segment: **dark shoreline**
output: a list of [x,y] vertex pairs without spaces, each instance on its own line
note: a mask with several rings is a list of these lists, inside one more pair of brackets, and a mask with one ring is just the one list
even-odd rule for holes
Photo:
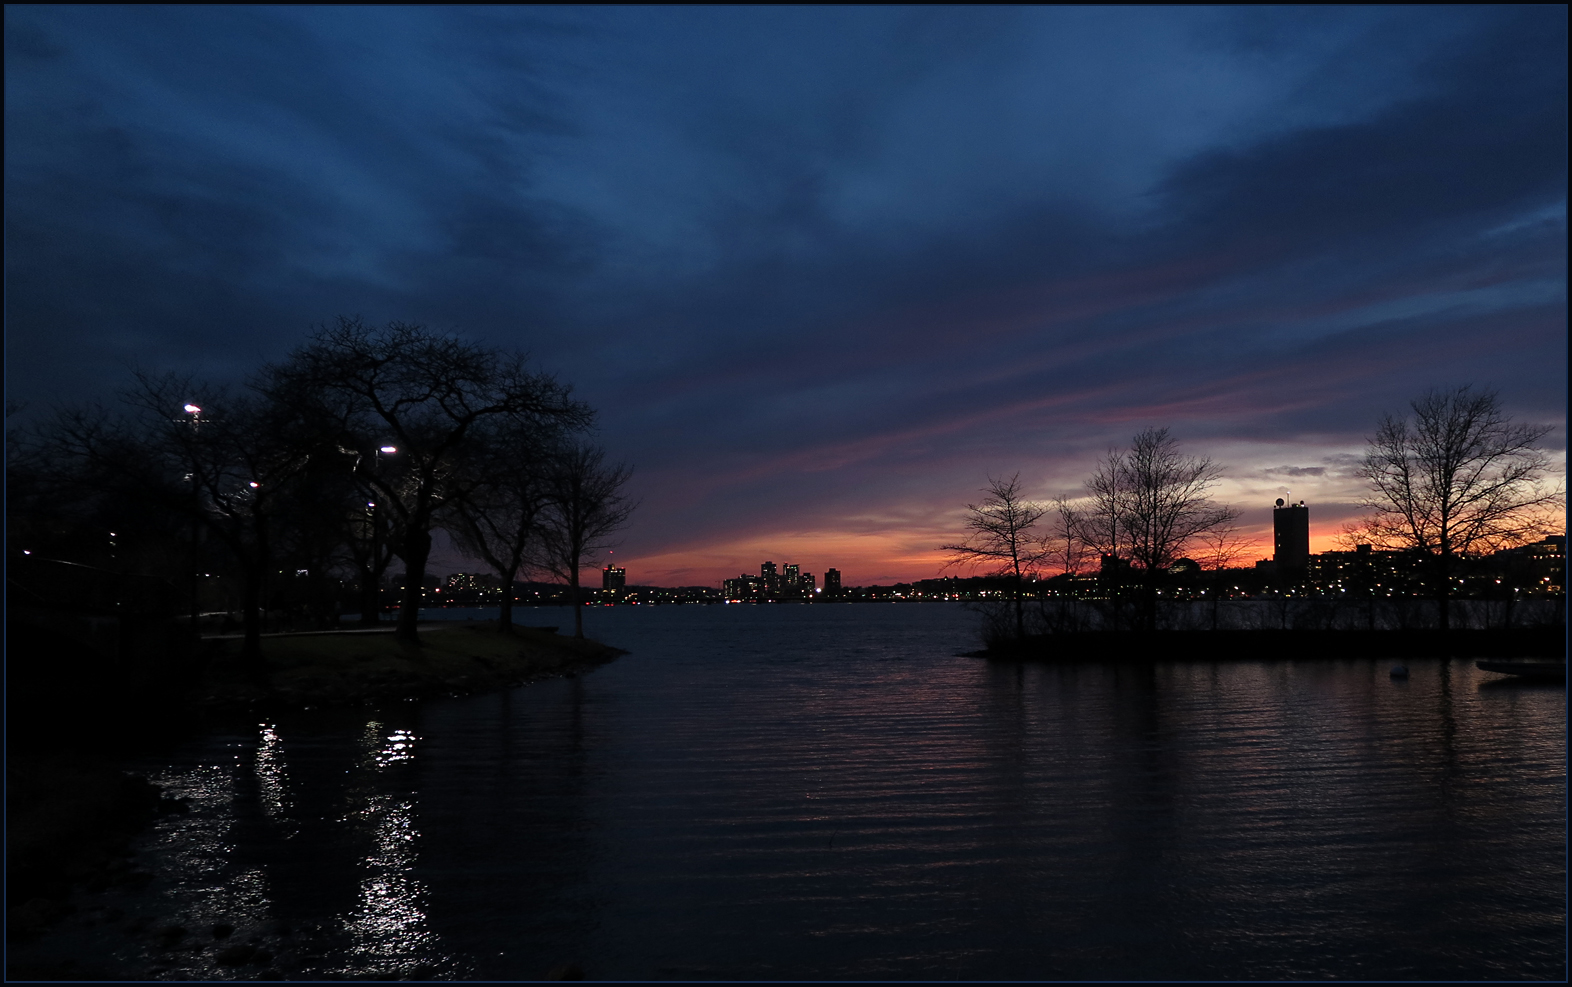
[[555,628],[513,627],[508,635],[499,634],[495,621],[457,621],[422,626],[421,645],[411,646],[395,640],[390,627],[386,632],[307,632],[266,638],[263,644],[269,663],[266,681],[258,683],[238,665],[239,639],[204,639],[206,674],[202,686],[193,697],[193,707],[206,711],[297,709],[466,695],[510,688],[538,679],[572,675],[616,659],[626,652],[590,639],[577,639],[556,634]]
[[1084,663],[1171,661],[1448,657],[1465,658],[1565,658],[1567,651],[1565,627],[1503,630],[1462,629],[1445,632],[1433,629],[1395,630],[1216,630],[1090,631],[1028,636],[1022,639],[998,643],[968,656],[1000,661]]
[[[239,714],[376,704],[495,691],[542,679],[574,676],[626,653],[593,640],[564,637],[544,628],[517,627],[510,636],[499,635],[494,621],[459,623],[423,634],[421,646],[402,645],[389,634],[307,634],[270,637],[263,643],[270,665],[264,678],[248,674],[237,664],[239,641],[209,639],[198,642],[161,628],[152,636],[169,650],[151,662],[138,652],[100,647],[67,621],[50,627],[37,619],[8,623],[10,687],[7,694],[7,941],[32,940],[77,909],[73,899],[107,889],[140,887],[150,876],[132,869],[127,856],[133,838],[161,815],[186,811],[147,780],[124,769],[130,760],[198,735]],[[69,971],[7,970],[39,979],[78,979],[90,971],[74,968]]]

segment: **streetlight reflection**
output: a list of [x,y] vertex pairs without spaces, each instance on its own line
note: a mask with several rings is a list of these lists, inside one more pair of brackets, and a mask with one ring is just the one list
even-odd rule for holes
[[382,723],[370,721],[363,735],[364,754],[360,765],[372,775],[363,777],[356,793],[358,804],[352,816],[371,838],[360,867],[366,872],[361,881],[358,907],[344,918],[344,928],[352,940],[353,972],[387,974],[406,972],[416,963],[437,961],[438,936],[429,927],[425,910],[427,887],[414,874],[420,846],[412,795],[402,783],[375,777],[393,766],[411,763],[419,737],[409,730],[393,730],[387,734]]

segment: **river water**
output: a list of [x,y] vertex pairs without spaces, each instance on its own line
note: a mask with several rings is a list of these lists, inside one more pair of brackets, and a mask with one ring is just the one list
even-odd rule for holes
[[[1392,680],[1388,661],[1350,660],[1016,666],[957,656],[976,646],[975,618],[954,604],[626,608],[592,610],[588,633],[632,653],[595,671],[496,694],[259,720],[214,733],[142,767],[193,811],[164,819],[142,840],[139,861],[156,875],[135,908],[194,931],[177,945],[100,928],[85,944],[150,977],[272,976],[533,979],[572,961],[591,979],[1409,979],[1563,979],[1566,973],[1566,691],[1504,682],[1464,661],[1410,661],[1411,678]],[[214,966],[220,947],[249,941],[270,953],[248,966]],[[523,610],[521,623],[572,623],[566,610]],[[214,922],[237,927],[222,943],[205,937]]]

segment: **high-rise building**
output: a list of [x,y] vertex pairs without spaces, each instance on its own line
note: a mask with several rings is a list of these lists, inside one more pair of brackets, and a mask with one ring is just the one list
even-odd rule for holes
[[728,579],[723,582],[723,589],[724,597],[728,600],[743,601],[760,601],[764,595],[764,577],[744,573],[735,579]]
[[828,597],[838,596],[841,590],[841,574],[839,570],[834,568],[829,568],[825,570],[824,579],[824,595]]
[[1298,504],[1285,504],[1284,499],[1278,498],[1273,514],[1274,528],[1274,563],[1279,578],[1286,580],[1302,579],[1306,576],[1309,563],[1309,533],[1308,510],[1303,501]]
[[621,567],[614,567],[609,565],[603,568],[603,580],[602,591],[612,598],[620,597],[624,593],[626,582],[626,576],[625,569]]
[[760,574],[765,592],[768,596],[773,597],[779,593],[780,587],[780,577],[776,565],[773,561],[766,561],[761,564]]

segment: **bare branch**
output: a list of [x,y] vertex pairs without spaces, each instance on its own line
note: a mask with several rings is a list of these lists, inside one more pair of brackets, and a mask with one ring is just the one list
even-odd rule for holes
[[1374,493],[1360,504],[1366,512],[1355,529],[1345,532],[1345,540],[1365,541],[1381,549],[1414,552],[1431,562],[1432,588],[1439,600],[1442,628],[1448,627],[1453,561],[1531,541],[1542,534],[1549,514],[1564,508],[1563,487],[1553,480],[1552,461],[1538,445],[1551,426],[1516,423],[1500,407],[1496,392],[1464,386],[1450,390],[1432,389],[1411,403],[1412,418],[1384,415],[1368,445],[1359,473],[1370,483]]

